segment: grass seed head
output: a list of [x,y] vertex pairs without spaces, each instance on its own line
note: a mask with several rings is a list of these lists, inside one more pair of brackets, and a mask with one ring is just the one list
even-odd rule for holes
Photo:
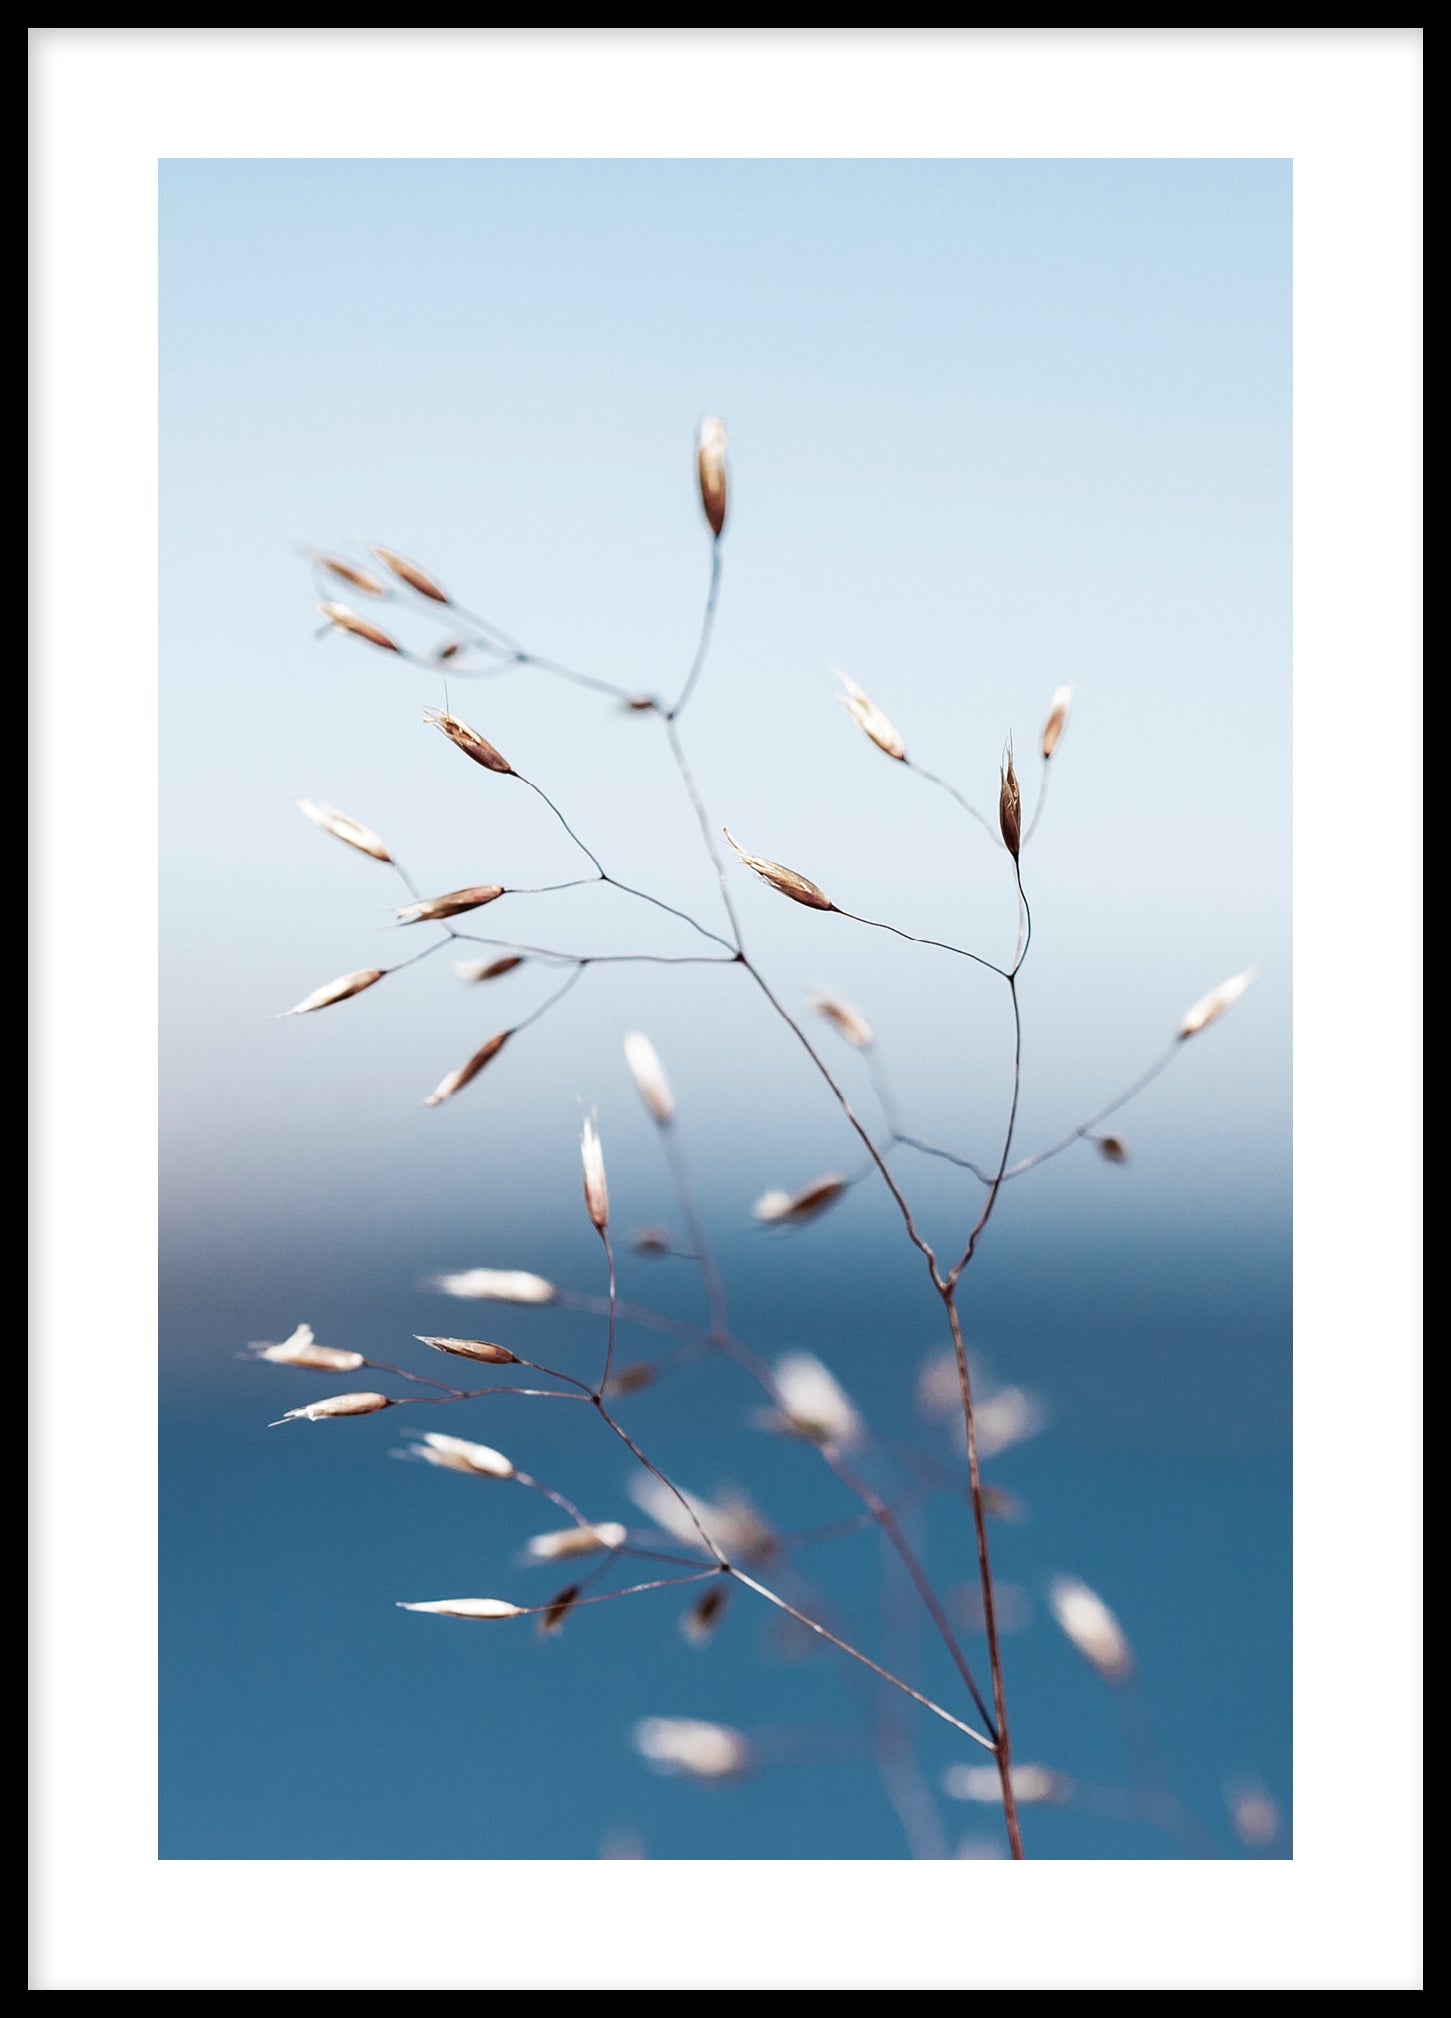
[[763,1413],[762,1425],[780,1433],[797,1436],[831,1449],[846,1451],[855,1447],[862,1439],[862,1423],[854,1407],[827,1368],[811,1354],[799,1353],[786,1356],[775,1367],[775,1384],[782,1408]]
[[391,1398],[376,1392],[363,1391],[335,1396],[289,1411],[272,1426],[278,1426],[282,1422],[305,1419],[310,1421],[370,1414],[394,1405]]
[[399,923],[430,922],[445,919],[485,906],[505,894],[502,885],[467,886],[432,898],[416,901],[396,909],[395,915]]
[[624,1038],[624,1049],[627,1063],[638,1090],[653,1118],[661,1126],[668,1126],[675,1118],[675,1105],[672,1092],[659,1057],[649,1039],[641,1033],[635,1031]]
[[723,421],[717,417],[707,417],[701,424],[698,441],[697,464],[703,509],[714,536],[719,539],[725,521],[727,501],[727,476],[725,454],[728,443]]
[[439,728],[451,742],[474,761],[489,770],[502,775],[515,775],[513,768],[497,749],[475,730],[446,709],[428,709],[424,715],[425,721]]
[[873,743],[888,756],[898,761],[906,761],[905,743],[900,733],[881,709],[844,673],[837,671],[835,675],[845,689],[838,697],[840,704]]
[[874,1032],[862,1014],[843,998],[822,990],[811,998],[811,1007],[834,1027],[847,1043],[860,1050],[869,1049],[874,1041]]
[[602,1149],[593,1120],[586,1117],[581,1132],[581,1153],[584,1195],[589,1217],[596,1228],[602,1233],[607,1229],[609,1221],[609,1200]]
[[1251,969],[1241,973],[1220,984],[1198,1000],[1185,1014],[1177,1034],[1181,1041],[1199,1033],[1221,1017],[1240,999],[1256,977],[1257,970]]
[[530,1562],[543,1562],[572,1559],[621,1548],[627,1537],[627,1529],[619,1522],[607,1522],[582,1527],[577,1526],[532,1537],[526,1545],[526,1553]]
[[504,1455],[491,1447],[440,1432],[430,1432],[422,1435],[418,1442],[410,1448],[409,1454],[428,1464],[476,1476],[509,1481],[515,1476],[515,1467]]
[[723,828],[724,836],[743,864],[780,893],[809,908],[831,911],[837,908],[820,887],[798,872],[748,852],[738,843],[728,828]]
[[528,1271],[476,1268],[436,1276],[430,1285],[441,1292],[455,1297],[524,1305],[545,1305],[557,1300],[560,1292],[552,1282]]
[[633,1735],[635,1747],[657,1769],[699,1779],[716,1780],[738,1777],[749,1767],[749,1745],[741,1733],[725,1726],[689,1719],[651,1717],[637,1722]]
[[393,858],[386,845],[376,833],[334,808],[303,798],[295,802],[298,809],[317,826],[357,850],[382,863],[391,863]]
[[847,1178],[835,1173],[829,1173],[814,1180],[794,1194],[778,1190],[769,1190],[760,1197],[753,1208],[753,1217],[763,1224],[801,1225],[818,1216],[840,1197],[847,1188]]
[[287,1017],[314,1012],[357,995],[383,978],[387,970],[366,968],[338,978],[320,987],[281,1015]]
[[552,1637],[561,1631],[568,1615],[580,1597],[583,1586],[577,1583],[567,1586],[556,1594],[539,1616],[538,1629],[542,1637]]
[[1006,751],[1005,766],[1000,771],[1000,795],[999,806],[1000,828],[1005,845],[1015,860],[1019,857],[1021,836],[1021,801],[1019,784],[1014,766],[1012,748],[1010,742]]
[[428,1107],[435,1107],[450,1098],[487,1066],[503,1047],[512,1033],[507,1030],[494,1034],[462,1067],[448,1074],[422,1104]]
[[518,1363],[516,1356],[508,1349],[500,1345],[484,1341],[415,1334],[418,1341],[443,1353],[486,1364],[501,1365]]
[[1060,740],[1067,722],[1073,690],[1070,684],[1057,687],[1050,704],[1050,710],[1043,727],[1041,741],[1041,754],[1045,761],[1052,756]]
[[443,604],[449,603],[450,599],[444,590],[414,563],[381,546],[374,546],[372,551],[379,561],[393,574],[424,597]]
[[362,593],[375,598],[386,598],[389,592],[386,584],[380,581],[376,577],[347,560],[326,553],[316,552],[310,556],[315,565]]
[[1134,1671],[1133,1656],[1126,1637],[1116,1617],[1098,1595],[1078,1579],[1059,1575],[1048,1586],[1048,1601],[1056,1622],[1079,1654],[1105,1681],[1116,1684],[1130,1680]]
[[524,955],[511,954],[490,960],[470,960],[455,963],[453,970],[456,977],[470,983],[480,983],[493,980],[513,971],[524,963]]
[[316,1344],[311,1326],[305,1323],[297,1326],[288,1339],[279,1343],[254,1343],[248,1348],[258,1357],[271,1363],[321,1371],[341,1373],[355,1371],[365,1363],[365,1356],[358,1352],[323,1347]]
[[681,1632],[688,1643],[698,1647],[707,1644],[712,1640],[722,1621],[730,1596],[728,1585],[723,1580],[713,1585],[686,1610],[680,1621]]
[[514,1618],[524,1615],[525,1609],[497,1598],[460,1598],[407,1602],[399,1601],[398,1608],[416,1612],[477,1621],[494,1621]]
[[345,605],[325,599],[317,604],[318,613],[333,627],[360,638],[376,647],[397,653],[400,648],[387,633],[359,616]]

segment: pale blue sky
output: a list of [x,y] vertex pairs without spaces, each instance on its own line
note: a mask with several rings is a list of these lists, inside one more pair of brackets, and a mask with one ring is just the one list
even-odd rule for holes
[[[1289,168],[1287,163],[245,162],[165,163],[162,176],[165,1140],[171,1205],[197,1234],[233,1221],[238,1188],[262,1187],[283,1224],[326,1194],[345,1219],[381,1221],[368,1168],[406,1169],[416,1196],[487,1183],[479,1155],[509,1156],[508,1205],[541,1206],[571,1157],[579,1100],[633,1127],[617,1038],[643,1022],[690,1098],[732,1210],[847,1153],[778,1035],[727,975],[596,974],[465,1102],[427,1114],[418,1099],[501,1018],[435,964],[309,1023],[269,1017],[332,975],[388,957],[389,878],[308,829],[290,802],[310,793],[380,828],[427,887],[571,874],[571,855],[545,817],[497,793],[420,721],[438,683],[339,638],[317,645],[301,543],[391,542],[535,648],[628,684],[672,685],[689,659],[708,565],[690,452],[700,415],[721,412],[732,434],[732,505],[715,653],[686,725],[711,812],[759,851],[799,865],[854,908],[989,949],[1012,939],[1001,864],[957,811],[875,754],[833,705],[829,663],[851,672],[902,727],[915,754],[988,803],[1005,732],[1030,751],[1052,689],[1073,681],[1076,707],[1028,874],[1039,930],[1025,983],[1025,1141],[1040,1139],[1131,1075],[1205,986],[1255,961],[1264,979],[1239,1014],[1130,1120],[1146,1149],[1175,1147],[1175,1182],[1237,1201],[1284,1197],[1289,1009]],[[918,1125],[984,1146],[996,1125],[1006,1059],[1003,1002],[969,970],[741,889],[754,945],[787,995],[834,984],[873,1015]],[[568,809],[612,867],[705,909],[712,895],[652,722],[523,676],[454,698]],[[651,916],[594,891],[494,913],[500,932],[662,946]],[[1159,1183],[1135,1169],[1134,1211],[1153,1210]]]

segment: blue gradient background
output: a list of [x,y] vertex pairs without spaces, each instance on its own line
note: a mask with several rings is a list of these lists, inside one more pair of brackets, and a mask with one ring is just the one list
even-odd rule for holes
[[[391,877],[306,827],[291,800],[323,798],[382,831],[425,889],[572,876],[578,860],[541,806],[469,765],[419,719],[438,683],[344,638],[317,642],[302,544],[390,543],[539,650],[629,686],[673,689],[689,663],[710,559],[692,476],[695,423],[719,411],[732,433],[732,500],[716,646],[684,730],[712,817],[860,911],[1008,957],[1015,915],[1004,863],[953,805],[875,753],[832,703],[831,663],[862,682],[925,762],[989,805],[1005,732],[1030,752],[1054,686],[1077,688],[1043,826],[1024,862],[1036,929],[1024,983],[1023,1149],[1041,1144],[1135,1076],[1207,986],[1259,961],[1255,991],[1121,1119],[1129,1166],[1074,1152],[1006,1192],[963,1291],[969,1348],[1046,1399],[1048,1430],[987,1468],[1029,1514],[994,1530],[995,1568],[1030,1601],[1005,1653],[1016,1750],[1104,1788],[1128,1784],[1117,1704],[1060,1639],[1041,1602],[1052,1571],[1080,1574],[1114,1605],[1138,1651],[1147,1709],[1175,1791],[1231,1856],[1222,1782],[1246,1773],[1290,1807],[1289,701],[1290,171],[1282,162],[186,162],[161,170],[163,777],[162,1855],[169,1857],[596,1857],[610,1836],[634,1835],[651,1857],[900,1857],[906,1846],[866,1748],[882,1694],[835,1657],[782,1661],[743,1592],[709,1651],[682,1643],[671,1593],[578,1614],[558,1641],[407,1616],[392,1601],[467,1591],[541,1601],[554,1581],[514,1560],[540,1522],[528,1495],[385,1461],[403,1416],[265,1432],[267,1420],[328,1386],[236,1355],[307,1318],[322,1341],[408,1361],[413,1331],[474,1329],[584,1373],[603,1346],[595,1320],[448,1302],[419,1286],[440,1268],[517,1265],[595,1291],[600,1252],[578,1199],[578,1113],[597,1107],[621,1227],[672,1217],[664,1167],[619,1053],[625,1030],[648,1029],[669,1068],[742,1335],[768,1354],[804,1347],[827,1360],[881,1434],[951,1451],[911,1410],[916,1370],[943,1343],[940,1313],[881,1187],[860,1186],[813,1228],[774,1237],[749,1224],[755,1196],[859,1161],[835,1106],[744,976],[702,969],[599,969],[452,1104],[428,1113],[421,1094],[547,989],[537,970],[470,992],[440,958],[323,1017],[271,1020],[324,979],[390,957]],[[910,1126],[988,1160],[1001,1139],[1012,1051],[1004,991],[978,969],[794,907],[736,878],[751,953],[793,1007],[827,984],[870,1014]],[[455,704],[558,800],[615,873],[707,916],[712,882],[654,722],[520,674],[453,693]],[[783,1528],[853,1511],[813,1454],[755,1432],[749,1383],[717,1363],[628,1403],[631,1431],[694,1491],[740,1483]],[[436,1421],[488,1439],[604,1517],[628,1517],[628,1460],[583,1412],[499,1399]],[[646,1714],[714,1717],[807,1754],[725,1788],[655,1778],[628,1747],[630,1723]],[[689,950],[689,932],[612,890],[501,904],[486,929],[588,950]],[[890,1647],[930,1693],[959,1701],[936,1643],[884,1616],[876,1538],[861,1535],[800,1560],[868,1648]],[[1183,1854],[1142,1823],[1069,1809],[1027,1813],[1030,1855],[1105,1858]],[[902,1157],[928,1233],[960,1242],[981,1194],[957,1172]],[[623,1292],[694,1320],[702,1300],[687,1268],[626,1257]],[[971,1524],[948,1505],[920,1536],[944,1589],[972,1578]],[[968,1749],[926,1717],[915,1737],[930,1782]],[[994,1837],[993,1812],[940,1801],[947,1839]],[[869,1107],[854,1058],[822,1040]]]

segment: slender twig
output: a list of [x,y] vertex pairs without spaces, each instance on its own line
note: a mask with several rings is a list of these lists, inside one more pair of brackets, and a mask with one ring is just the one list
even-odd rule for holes
[[672,724],[678,719],[688,702],[707,656],[714,620],[721,574],[720,544],[718,539],[713,542],[710,581],[697,648],[680,695],[667,713],[667,722]]
[[995,846],[1002,846],[1001,839],[989,819],[965,798],[959,790],[944,779],[928,771],[910,756],[902,758],[905,766],[926,782],[944,791],[981,826]]

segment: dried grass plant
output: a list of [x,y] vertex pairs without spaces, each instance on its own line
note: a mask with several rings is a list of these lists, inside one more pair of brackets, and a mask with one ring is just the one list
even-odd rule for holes
[[[1032,944],[1029,855],[1070,718],[1071,688],[1053,693],[1036,743],[1035,778],[1026,792],[1010,736],[1001,749],[998,804],[988,813],[918,761],[881,707],[843,673],[840,705],[879,752],[963,809],[1018,921],[1009,962],[849,908],[800,870],[751,851],[703,801],[686,753],[685,718],[710,654],[730,507],[725,427],[712,417],[700,429],[696,466],[711,566],[695,652],[674,695],[634,692],[538,654],[457,600],[419,565],[380,545],[365,562],[318,551],[308,555],[324,630],[450,681],[513,670],[601,695],[652,721],[699,830],[699,845],[718,890],[719,916],[710,923],[614,876],[538,780],[520,770],[443,696],[422,718],[483,772],[477,789],[536,794],[579,852],[583,873],[529,894],[603,884],[671,916],[682,938],[675,952],[588,954],[478,933],[476,914],[520,892],[492,882],[431,894],[418,888],[386,841],[348,814],[304,799],[298,808],[319,829],[394,874],[406,893],[396,927],[437,926],[437,935],[389,966],[363,968],[316,987],[284,1015],[317,1015],[452,947],[457,975],[477,986],[532,965],[553,979],[535,1008],[497,1030],[421,1099],[432,1108],[458,1097],[600,962],[741,969],[829,1090],[860,1167],[825,1173],[795,1192],[767,1190],[754,1209],[763,1224],[808,1227],[852,1184],[880,1184],[940,1306],[947,1354],[922,1377],[919,1398],[929,1417],[951,1408],[962,1424],[962,1465],[922,1459],[894,1500],[882,1497],[857,1463],[872,1433],[829,1369],[803,1353],[772,1364],[732,1328],[725,1282],[692,1183],[667,1070],[645,1034],[628,1037],[625,1060],[665,1154],[684,1233],[648,1227],[633,1242],[640,1253],[683,1255],[698,1272],[707,1314],[701,1327],[620,1300],[605,1153],[592,1117],[581,1129],[582,1208],[599,1240],[603,1297],[503,1266],[439,1277],[434,1287],[466,1304],[508,1307],[510,1341],[418,1334],[433,1373],[318,1344],[305,1323],[282,1342],[252,1348],[268,1364],[331,1377],[376,1373],[394,1385],[329,1393],[283,1412],[280,1422],[324,1422],[425,1406],[459,1411],[502,1394],[589,1410],[635,1466],[644,1530],[597,1518],[487,1444],[421,1427],[407,1445],[416,1460],[539,1496],[556,1523],[529,1544],[529,1561],[572,1565],[570,1582],[530,1603],[492,1596],[400,1597],[403,1609],[455,1621],[513,1623],[531,1615],[548,1636],[591,1607],[693,1589],[683,1629],[697,1645],[713,1636],[731,1596],[774,1609],[872,1679],[871,1751],[914,1855],[946,1856],[946,1834],[899,1710],[944,1720],[978,1756],[949,1770],[945,1793],[996,1808],[1011,1857],[1024,1856],[1023,1808],[1070,1801],[1096,1813],[1135,1815],[1166,1828],[1186,1854],[1205,1854],[1206,1833],[1175,1801],[1147,1732],[1130,1643],[1108,1605],[1083,1583],[1060,1575],[1047,1592],[1052,1616],[1092,1672],[1124,1702],[1136,1775],[1130,1790],[1086,1787],[1048,1765],[1014,1761],[1002,1594],[993,1578],[990,1525],[1012,1506],[983,1479],[982,1464],[1038,1426],[1037,1400],[1022,1388],[976,1389],[961,1321],[964,1284],[1003,1201],[1029,1173],[1084,1143],[1115,1164],[1129,1152],[1104,1126],[1238,1000],[1253,976],[1243,973],[1209,991],[1187,1011],[1159,1056],[1124,1090],[1049,1143],[1022,1154],[1017,1139],[1022,1060],[1021,996]],[[819,993],[809,1005],[817,1024],[864,1059],[883,1117],[875,1128],[858,1112],[813,1025],[785,1005],[748,945],[735,890],[743,870],[794,906],[951,955],[1002,994],[1012,1025],[1012,1059],[997,1150],[985,1163],[901,1128],[869,1020],[849,1001]],[[746,1503],[711,1505],[690,1494],[638,1442],[629,1425],[631,1395],[688,1374],[706,1355],[729,1358],[760,1391],[759,1427],[796,1440],[858,1504],[846,1519],[797,1535],[777,1533]],[[931,1699],[883,1653],[854,1644],[796,1566],[814,1541],[855,1530],[879,1535],[896,1606],[910,1606],[947,1651],[962,1693],[953,1705]],[[654,1716],[637,1724],[635,1747],[655,1767],[705,1780],[731,1779],[771,1764],[773,1741],[713,1722]],[[969,1507],[983,1673],[913,1543],[911,1513],[933,1494],[959,1496]],[[950,1246],[928,1242],[915,1211],[901,1151],[952,1162],[976,1181],[978,1204]],[[599,1363],[582,1377],[525,1352],[526,1308],[554,1305],[600,1313]],[[1278,1816],[1261,1790],[1236,1782],[1225,1795],[1242,1843],[1261,1854],[1277,1840]],[[617,1347],[627,1321],[676,1334],[676,1348],[654,1360],[623,1362]],[[424,617],[443,627],[433,648],[407,645],[403,632]],[[358,614],[343,593],[389,619]],[[972,1838],[962,1854],[996,1854]]]

